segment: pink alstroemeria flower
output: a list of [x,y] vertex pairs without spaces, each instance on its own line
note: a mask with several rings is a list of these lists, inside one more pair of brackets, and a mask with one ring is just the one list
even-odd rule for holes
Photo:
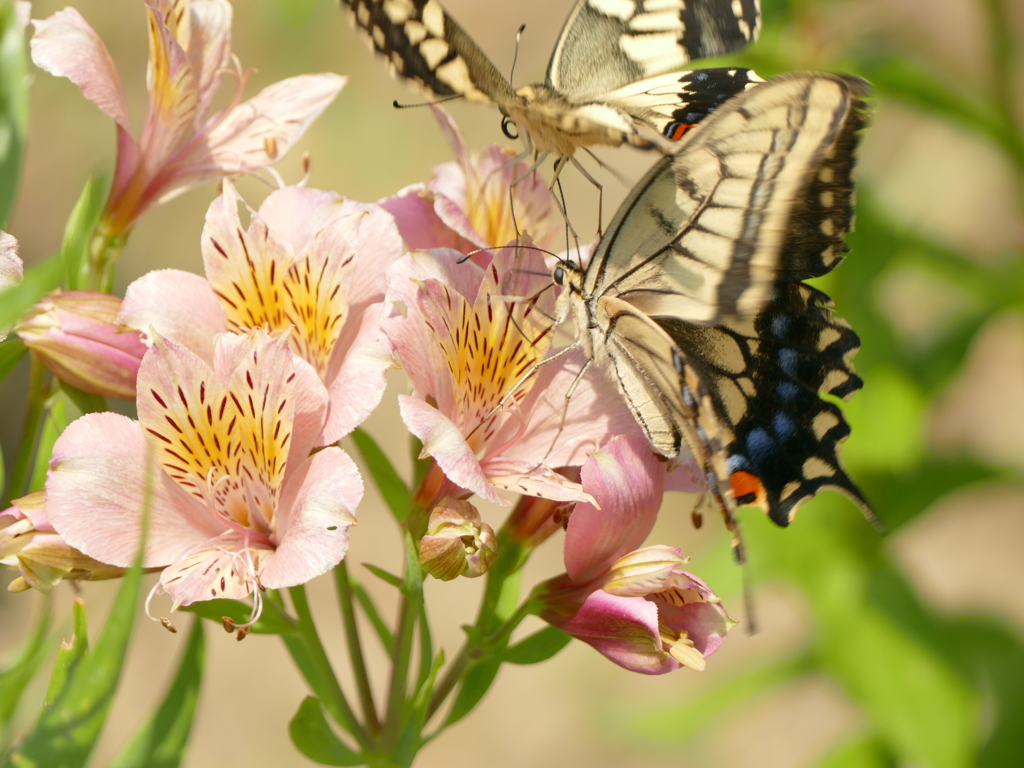
[[[491,143],[477,158],[471,155],[455,122],[443,108],[433,106],[433,112],[456,157],[456,161],[436,167],[432,179],[426,184],[414,184],[379,202],[394,215],[402,235],[411,250],[448,247],[467,253],[482,248],[507,245],[517,238],[516,221],[520,233],[529,235],[538,246],[549,249],[556,245],[564,230],[564,221],[552,203],[552,197],[540,173],[526,174],[530,166],[524,162],[508,165],[515,153],[512,149]],[[512,215],[512,205],[515,209],[515,222]]]
[[471,262],[457,264],[460,254],[450,250],[416,252],[396,262],[388,273],[388,300],[404,304],[404,316],[397,312],[383,323],[413,384],[413,396],[399,396],[400,413],[408,429],[423,442],[423,456],[431,456],[451,482],[493,503],[509,505],[498,489],[563,501],[589,499],[579,486],[553,469],[583,464],[588,453],[616,434],[639,434],[639,429],[611,381],[598,370],[583,378],[566,406],[566,395],[586,361],[578,349],[533,371],[551,349],[553,299],[544,263],[537,251],[508,248],[497,252],[486,268]]
[[387,269],[405,251],[391,216],[376,206],[357,204],[334,193],[298,187],[285,187],[270,194],[245,229],[238,214],[239,197],[231,183],[225,180],[222,194],[209,208],[201,242],[207,278],[177,270],[162,270],[149,273],[128,286],[120,318],[125,325],[178,342],[211,361],[216,334],[262,328],[270,332],[290,330],[289,342],[294,353],[311,365],[330,392],[330,407],[318,445],[332,444],[358,426],[379,404],[386,385],[386,371],[394,366],[391,344],[380,328]]
[[73,422],[55,443],[46,484],[46,512],[50,523],[69,545],[102,562],[127,567],[136,555],[147,505],[150,518],[142,566],[163,569],[154,594],[168,592],[176,607],[214,598],[242,598],[254,593],[254,617],[261,608],[261,590],[299,585],[335,566],[346,554],[355,509],[363,496],[363,484],[354,462],[337,446],[310,454],[321,431],[327,403],[327,393],[308,365],[298,365],[283,336],[274,340],[258,329],[247,335],[223,334],[216,339],[213,365],[173,342],[158,340],[143,359],[138,378],[138,422],[114,413],[92,413]]
[[735,623],[721,606],[718,597],[703,581],[680,567],[688,561],[676,547],[656,546],[636,550],[653,528],[664,490],[666,470],[643,439],[615,438],[588,459],[581,472],[583,488],[600,504],[577,503],[567,523],[564,555],[567,573],[538,586],[533,596],[538,602],[537,613],[549,623],[586,642],[621,667],[645,674],[660,674],[686,666],[700,671]]
[[[15,237],[6,232],[0,230],[0,294],[6,289],[21,282],[23,278],[23,263],[18,254],[19,245]],[[0,327],[0,341],[6,339],[9,329]]]
[[34,64],[55,76],[66,77],[117,124],[118,152],[116,171],[101,225],[111,237],[121,235],[150,207],[177,192],[207,180],[267,167],[281,159],[343,87],[346,78],[330,73],[298,76],[273,84],[245,103],[239,103],[247,75],[236,70],[237,88],[231,105],[211,115],[211,106],[217,87],[231,64],[230,35],[232,8],[226,0],[145,0],[149,24],[148,111],[138,142],[133,138],[127,103],[119,74],[102,40],[74,8],[67,8],[44,20],[34,21],[35,33],[30,43]]
[[78,580],[100,580],[120,577],[125,570],[98,561],[85,555],[67,544],[54,530],[46,517],[44,492],[40,491],[12,501],[12,506],[0,514],[0,564],[19,570],[21,575],[8,585],[8,592],[21,592],[32,588],[48,593],[61,579]]

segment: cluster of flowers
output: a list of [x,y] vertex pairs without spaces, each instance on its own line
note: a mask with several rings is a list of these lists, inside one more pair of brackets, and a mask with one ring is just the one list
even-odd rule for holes
[[[686,666],[700,670],[734,624],[706,583],[682,568],[687,558],[672,546],[640,547],[652,529],[665,489],[698,489],[690,465],[671,467],[654,456],[612,382],[598,371],[588,373],[565,398],[585,360],[576,350],[537,368],[558,347],[550,258],[541,254],[558,239],[563,226],[542,180],[528,177],[512,188],[517,222],[512,220],[508,186],[525,167],[508,167],[509,151],[493,145],[473,158],[446,112],[435,111],[458,159],[437,169],[432,179],[372,205],[301,186],[280,186],[243,223],[238,193],[227,179],[207,214],[201,245],[206,277],[173,270],[151,272],[129,286],[123,300],[95,292],[66,292],[42,300],[14,330],[59,379],[91,393],[136,399],[138,421],[112,413],[91,413],[73,422],[56,441],[44,490],[15,501],[0,536],[0,561],[22,570],[13,587],[47,589],[60,580],[117,577],[134,559],[147,524],[142,565],[161,574],[154,593],[167,593],[176,607],[211,598],[252,598],[258,616],[262,591],[300,584],[335,567],[345,556],[364,486],[354,461],[337,445],[382,402],[388,371],[400,367],[411,381],[411,393],[397,398],[401,417],[431,463],[415,500],[430,516],[419,550],[424,569],[440,579],[482,575],[494,559],[497,537],[468,500],[474,496],[513,510],[503,526],[509,539],[531,549],[564,528],[565,573],[538,586],[531,597],[539,615],[630,670],[654,674]],[[102,225],[116,237],[166,194],[208,179],[266,167],[281,157],[344,84],[336,75],[311,75],[278,83],[252,100],[207,117],[211,95],[229,60],[230,8],[224,0],[192,0],[191,11],[171,20],[166,0],[147,0],[151,38],[150,108],[140,141],[133,140],[116,71],[97,35],[70,8],[34,25],[33,58],[43,69],[69,78],[118,123],[118,169]],[[4,240],[0,276],[16,271],[17,258]],[[537,245],[518,238],[516,223]]]

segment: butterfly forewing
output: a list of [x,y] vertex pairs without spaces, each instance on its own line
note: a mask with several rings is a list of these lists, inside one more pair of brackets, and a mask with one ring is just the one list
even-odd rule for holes
[[759,0],[580,0],[571,13],[559,37],[547,71],[547,84],[572,100],[585,100],[617,89],[646,77],[677,68],[695,59],[722,55],[739,49],[757,38],[761,22]]
[[354,25],[363,32],[369,43],[382,56],[394,74],[414,81],[436,98],[460,96],[472,101],[506,104],[518,98],[510,85],[484,53],[436,0],[340,0],[349,9]]
[[736,96],[682,141],[676,155],[660,160],[623,203],[588,267],[573,286],[578,337],[598,362],[607,359],[631,410],[657,451],[669,457],[679,453],[681,438],[704,469],[710,487],[730,522],[734,506],[759,505],[779,524],[788,525],[799,506],[823,488],[839,489],[856,501],[870,518],[870,509],[839,463],[838,446],[850,433],[839,407],[821,396],[849,397],[862,385],[851,364],[860,342],[848,325],[833,316],[829,297],[799,281],[831,271],[845,251],[843,238],[852,226],[854,152],[861,123],[863,82],[832,75],[802,74],[781,77]]

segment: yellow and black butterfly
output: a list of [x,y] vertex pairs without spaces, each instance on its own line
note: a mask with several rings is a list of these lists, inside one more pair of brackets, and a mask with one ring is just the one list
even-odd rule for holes
[[721,55],[738,49],[757,38],[760,27],[760,0],[579,0],[565,23],[549,63],[545,82],[515,89],[437,0],[340,0],[350,9],[353,22],[396,75],[415,81],[436,99],[458,97],[497,105],[504,116],[502,126],[508,138],[515,138],[507,123],[514,122],[527,147],[521,158],[536,153],[538,164],[551,153],[557,156],[555,176],[580,146],[629,144],[668,149],[666,139],[677,139],[729,97],[762,80],[750,70],[737,68],[680,71],[651,78],[698,58]]
[[832,315],[830,298],[802,281],[831,272],[847,250],[843,236],[852,229],[854,153],[863,121],[865,83],[855,78],[802,72],[777,77],[728,101],[685,137],[671,156],[660,159],[623,202],[585,271],[569,260],[554,268],[553,279],[560,287],[558,318],[574,317],[576,341],[591,361],[608,369],[653,448],[668,458],[677,455],[685,443],[701,465],[710,489],[731,525],[736,506],[758,505],[779,525],[789,525],[800,505],[825,487],[843,491],[874,521],[866,500],[841,467],[837,447],[851,432],[840,409],[819,394],[848,398],[863,385],[850,364],[860,341],[848,325]]

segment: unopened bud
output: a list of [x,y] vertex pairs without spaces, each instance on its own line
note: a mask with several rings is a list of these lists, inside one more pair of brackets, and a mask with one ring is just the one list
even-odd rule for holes
[[49,296],[39,301],[22,319],[16,327],[16,332],[47,369],[63,382],[89,393],[107,397],[134,399],[136,378],[146,347],[137,331],[119,332],[118,314],[121,304],[121,299],[108,294],[90,291],[69,291]]
[[420,564],[426,571],[439,580],[448,581],[463,575],[469,578],[475,578],[485,573],[493,562],[497,553],[496,537],[491,527],[482,522],[478,510],[468,502],[445,497],[432,509],[428,524],[427,533],[420,541]]

